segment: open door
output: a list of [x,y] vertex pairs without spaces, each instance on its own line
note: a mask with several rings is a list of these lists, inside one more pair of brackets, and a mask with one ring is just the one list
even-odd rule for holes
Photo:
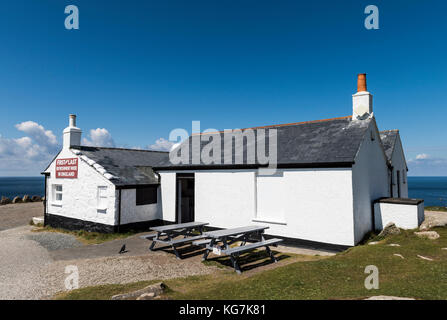
[[194,189],[195,185],[194,180],[194,173],[177,173],[176,179],[177,191],[176,199],[177,203],[176,210],[176,223],[180,223],[193,222],[195,218],[194,215],[194,208],[195,204]]

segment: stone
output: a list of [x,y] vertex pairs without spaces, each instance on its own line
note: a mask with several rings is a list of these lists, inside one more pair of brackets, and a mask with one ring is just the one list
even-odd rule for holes
[[388,246],[395,247],[401,247],[399,246],[401,245],[397,244],[391,243],[393,244],[389,244]]
[[32,199],[31,197],[32,202],[37,202],[41,201],[41,197],[36,195],[34,195],[33,197],[32,195]]
[[153,284],[146,287],[142,289],[136,291],[123,294],[121,294],[115,295],[111,297],[111,300],[124,300],[135,299],[145,294],[149,293],[153,293],[155,297],[156,296],[159,295],[163,293],[166,287],[164,283],[160,282],[159,283]]
[[424,260],[431,261],[435,261],[433,259],[419,255],[417,255],[418,257]]
[[364,299],[367,300],[416,300],[413,298],[404,297],[390,296],[386,296],[382,295],[380,296],[374,296]]
[[416,236],[418,236],[420,238],[424,238],[432,240],[438,239],[441,236],[435,231],[423,231],[419,232],[414,232]]
[[43,226],[44,221],[44,217],[33,217],[32,220],[35,225],[42,224]]
[[13,204],[20,203],[22,202],[22,198],[18,196],[16,196],[12,201]]
[[31,200],[29,196],[30,195],[24,195],[22,201],[25,202],[31,202]]
[[404,257],[400,254],[393,254],[393,255],[401,258],[404,259]]
[[398,227],[396,227],[395,223],[391,222],[387,224],[384,229],[380,232],[379,236],[386,237],[388,236],[400,234],[401,231],[400,230]]
[[10,204],[11,202],[12,201],[8,198],[3,196],[0,201],[0,204],[3,205]]
[[145,293],[138,297],[136,300],[151,300],[156,296],[154,292],[149,292],[151,293]]
[[373,242],[369,242],[368,245],[374,245],[379,244],[379,241],[371,241]]

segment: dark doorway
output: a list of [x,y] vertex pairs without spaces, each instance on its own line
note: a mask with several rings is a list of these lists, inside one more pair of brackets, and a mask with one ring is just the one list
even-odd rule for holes
[[397,170],[397,184],[398,198],[402,197],[401,196],[401,188],[400,183],[401,179],[400,176],[400,172],[401,171]]
[[194,173],[177,173],[176,182],[177,188],[176,202],[177,200],[176,215],[176,223],[180,223],[193,222],[195,217],[194,216],[194,207],[195,203],[194,190]]

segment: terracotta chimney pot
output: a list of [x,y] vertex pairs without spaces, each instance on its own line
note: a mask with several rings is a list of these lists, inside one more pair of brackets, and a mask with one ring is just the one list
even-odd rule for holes
[[366,73],[362,73],[364,74],[358,74],[357,88],[357,92],[366,91],[367,91],[366,77]]

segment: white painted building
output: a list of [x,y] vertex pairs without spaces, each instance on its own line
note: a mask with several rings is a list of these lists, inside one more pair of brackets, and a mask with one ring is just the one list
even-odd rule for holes
[[[258,170],[261,166],[244,161],[237,164],[205,163],[172,165],[167,153],[148,151],[80,146],[80,131],[72,120],[69,127],[64,130],[64,148],[45,171],[47,200],[45,208],[47,224],[69,228],[85,228],[89,230],[119,231],[145,225],[173,222],[204,221],[217,228],[228,228],[257,224],[268,225],[267,234],[298,241],[306,241],[345,246],[355,245],[370,231],[375,229],[374,202],[382,197],[408,197],[407,168],[403,150],[398,131],[379,131],[372,109],[372,95],[366,91],[366,77],[360,74],[357,93],[353,95],[353,111],[352,116],[324,120],[261,127],[266,130],[276,129],[277,133],[277,169],[275,175],[266,175]],[[63,161],[57,170],[58,160],[77,158],[76,177]],[[248,152],[249,146],[244,144],[241,152]],[[251,128],[258,135],[259,128]],[[182,143],[191,144],[191,138]]]

